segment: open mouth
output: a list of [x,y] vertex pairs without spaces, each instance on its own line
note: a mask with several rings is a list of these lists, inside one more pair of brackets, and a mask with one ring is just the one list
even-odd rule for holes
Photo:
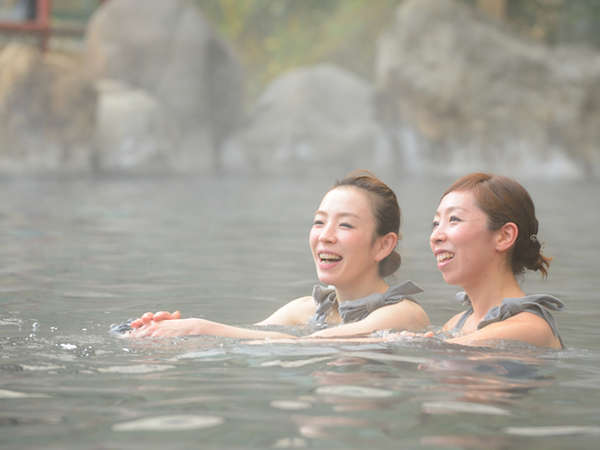
[[448,261],[454,258],[454,254],[449,252],[441,252],[436,255],[437,262],[439,263],[443,263]]
[[330,253],[325,253],[323,252],[318,254],[319,261],[322,263],[331,263],[338,262],[342,260],[342,257],[338,255]]

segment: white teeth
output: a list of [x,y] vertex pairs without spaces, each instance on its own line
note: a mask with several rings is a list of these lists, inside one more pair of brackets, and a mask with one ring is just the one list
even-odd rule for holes
[[437,261],[438,262],[443,262],[452,259],[454,256],[455,255],[449,252],[443,252],[436,255]]
[[338,261],[342,259],[339,255],[337,255],[329,253],[319,253],[318,256],[321,260],[326,261]]

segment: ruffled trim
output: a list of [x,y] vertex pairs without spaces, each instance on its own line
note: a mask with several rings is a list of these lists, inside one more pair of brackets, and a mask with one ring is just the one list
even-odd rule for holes
[[390,287],[386,292],[372,294],[366,297],[354,300],[344,302],[340,305],[338,305],[334,286],[329,286],[315,285],[313,289],[313,299],[317,307],[316,311],[311,323],[322,326],[326,325],[327,316],[333,308],[337,309],[344,323],[356,322],[366,317],[373,311],[383,306],[394,304],[406,299],[416,302],[410,295],[424,292],[421,288],[411,281],[406,281],[404,283]]
[[[477,328],[480,329],[492,323],[502,321],[522,312],[531,312],[543,318],[550,326],[554,335],[558,338],[562,346],[564,347],[563,341],[559,334],[555,321],[549,310],[554,311],[562,311],[565,307],[564,303],[556,297],[546,294],[535,294],[519,298],[505,298],[500,305],[492,307],[486,314],[482,321],[480,321]],[[466,319],[473,311],[473,309],[469,298],[465,292],[460,292],[456,294],[457,299],[469,307],[457,324],[456,330],[460,330]]]

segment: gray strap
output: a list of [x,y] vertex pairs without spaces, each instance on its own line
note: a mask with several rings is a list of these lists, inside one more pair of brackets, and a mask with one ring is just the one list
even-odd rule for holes
[[522,312],[529,312],[537,315],[545,320],[551,328],[553,333],[559,340],[563,348],[564,344],[560,335],[554,319],[549,310],[556,311],[560,311],[564,309],[564,305],[558,298],[545,294],[529,295],[522,298],[505,298],[501,305],[491,308],[483,319],[478,325],[478,330],[492,323],[502,321]]
[[317,310],[311,322],[318,325],[325,325],[326,321],[327,315],[332,308],[337,308],[340,315],[344,323],[354,322],[362,319],[366,317],[373,311],[383,306],[394,304],[406,299],[417,302],[409,295],[423,292],[423,290],[410,280],[403,283],[390,287],[387,291],[381,294],[377,293],[357,300],[346,301],[339,305],[337,301],[334,288],[317,285],[313,288],[313,298],[317,306]]
[[315,285],[313,288],[312,297],[317,306],[315,314],[311,320],[311,324],[321,326],[325,326],[328,313],[332,308],[336,307],[337,303],[335,288],[330,286]]
[[473,310],[470,306],[462,315],[452,330],[452,332],[457,332],[461,331],[468,317],[472,314]]
[[[550,327],[553,333],[559,340],[564,349],[564,344],[552,315],[549,310],[556,311],[560,311],[564,309],[564,305],[558,298],[545,294],[536,294],[518,298],[505,298],[500,305],[491,308],[479,323],[477,328],[480,329],[492,323],[502,321],[522,312],[530,312],[544,319]],[[457,299],[470,306],[463,314],[453,329],[453,332],[457,332],[462,329],[467,318],[472,314],[473,310],[468,296],[463,292],[457,293]]]

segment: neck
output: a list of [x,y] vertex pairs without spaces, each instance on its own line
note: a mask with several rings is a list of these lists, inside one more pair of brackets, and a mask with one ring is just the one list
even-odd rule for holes
[[492,307],[500,305],[505,298],[519,298],[525,295],[511,270],[491,274],[487,274],[479,278],[479,281],[463,287],[469,298],[473,309],[473,316],[477,321],[481,320]]
[[389,286],[382,277],[376,276],[369,282],[362,281],[359,283],[355,283],[351,286],[336,286],[336,296],[339,303],[346,301],[359,299],[375,293],[382,293],[386,292]]

